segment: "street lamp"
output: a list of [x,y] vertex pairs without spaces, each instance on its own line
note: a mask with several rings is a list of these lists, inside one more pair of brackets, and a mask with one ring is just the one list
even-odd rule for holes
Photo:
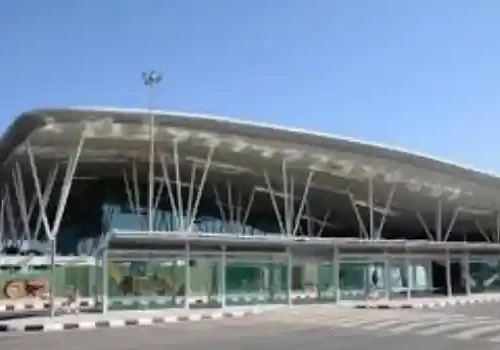
[[149,160],[148,185],[148,230],[149,234],[153,232],[154,228],[153,221],[154,217],[153,210],[154,184],[154,170],[155,154],[154,139],[155,135],[154,131],[155,125],[155,118],[153,110],[154,87],[160,83],[163,78],[162,74],[154,70],[153,70],[142,73],[142,79],[144,84],[148,89],[148,99],[149,121],[149,134],[150,139]]

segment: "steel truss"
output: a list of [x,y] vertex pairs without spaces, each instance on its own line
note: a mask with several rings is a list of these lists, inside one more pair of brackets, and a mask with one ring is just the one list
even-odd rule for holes
[[[364,239],[375,240],[382,239],[383,235],[383,228],[384,228],[387,216],[394,214],[391,209],[393,199],[396,193],[397,187],[396,183],[392,184],[384,206],[383,207],[379,207],[374,204],[375,197],[374,194],[374,176],[369,176],[367,180],[368,196],[367,201],[356,199],[350,190],[347,190],[347,194],[352,208],[358,223],[359,231],[359,238]],[[359,210],[360,206],[368,209],[368,229],[364,219]],[[377,226],[375,222],[375,213],[379,213],[380,218]]]
[[[297,196],[295,192],[295,181],[293,175],[290,175],[287,160],[284,159],[281,164],[282,180],[282,192],[279,192],[274,188],[267,170],[263,170],[263,174],[266,186],[266,191],[269,195],[280,231],[281,235],[296,237],[300,227],[300,223],[303,218],[306,207],[308,194],[311,186],[314,174],[314,170],[309,170],[308,176],[306,181],[304,190],[300,197],[300,202],[297,204]],[[281,210],[278,202],[278,198],[282,198],[283,205]],[[313,234],[312,232],[308,232],[309,236]]]
[[[163,181],[158,190],[155,202],[154,210],[156,211],[164,188],[166,188],[168,197],[175,222],[175,231],[192,232],[196,227],[195,222],[205,186],[214,153],[217,147],[216,143],[209,145],[206,159],[202,167],[201,176],[198,183],[197,171],[200,166],[198,162],[192,161],[189,182],[185,184],[182,180],[180,170],[180,159],[178,149],[178,140],[172,140],[173,149],[171,158],[164,152],[160,152],[159,159],[162,172]],[[167,159],[173,160],[174,172],[173,180],[167,163]],[[182,187],[188,187],[188,196],[186,202],[182,195]]]
[[[495,229],[489,232],[483,227],[478,219],[480,215],[478,212],[460,205],[456,206],[447,225],[443,225],[442,201],[438,198],[435,215],[435,225],[434,229],[431,229],[423,217],[421,212],[417,211],[415,213],[416,217],[424,231],[428,239],[432,241],[448,241],[456,223],[459,218],[460,213],[466,213],[475,214],[474,225],[478,232],[483,238],[485,242],[500,242],[500,217],[499,212],[495,213],[495,219],[496,225]],[[465,235],[463,239],[466,239]]]

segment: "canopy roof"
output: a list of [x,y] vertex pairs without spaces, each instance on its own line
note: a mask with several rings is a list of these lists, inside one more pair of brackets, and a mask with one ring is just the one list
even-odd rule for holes
[[297,195],[302,193],[309,172],[315,171],[312,195],[320,204],[331,202],[334,195],[344,194],[348,190],[359,201],[366,201],[368,194],[367,178],[373,178],[375,185],[374,205],[384,206],[394,186],[398,187],[392,206],[405,210],[416,210],[429,213],[426,219],[433,221],[437,198],[443,201],[443,213],[450,218],[459,207],[464,215],[488,216],[485,228],[494,228],[494,212],[500,209],[500,178],[496,175],[417,153],[354,139],[264,124],[238,121],[226,118],[154,110],[103,108],[46,108],[25,112],[14,121],[0,141],[0,160],[6,170],[13,161],[26,159],[25,141],[29,139],[32,148],[38,159],[42,159],[47,163],[67,157],[75,148],[82,130],[86,130],[86,139],[78,170],[79,176],[119,176],[123,167],[130,166],[132,159],[136,160],[143,175],[147,170],[149,131],[149,118],[152,112],[156,121],[155,133],[157,153],[168,158],[172,162],[172,140],[179,146],[181,169],[186,175],[190,172],[186,165],[195,162],[205,164],[209,147],[217,146],[209,169],[221,179],[228,177],[236,179],[242,187],[261,181],[263,169],[270,173],[272,180],[282,187],[282,165],[285,160],[289,173],[294,175]]
[[444,253],[457,254],[468,253],[482,255],[497,255],[500,250],[500,244],[452,242],[441,242],[394,240],[363,240],[348,238],[298,238],[286,238],[279,236],[239,236],[232,234],[209,235],[205,234],[198,235],[191,233],[148,234],[117,232],[108,236],[107,249],[123,252],[129,251],[137,253],[145,252],[154,258],[156,252],[168,251],[173,252],[177,251],[182,252],[187,243],[193,251],[204,252],[219,252],[223,246],[232,253],[255,253],[259,252],[278,253],[289,248],[306,256],[323,256],[327,259],[331,257],[333,249],[337,249],[341,252],[355,255],[382,254],[403,254],[407,253],[425,255],[434,255],[444,257]]

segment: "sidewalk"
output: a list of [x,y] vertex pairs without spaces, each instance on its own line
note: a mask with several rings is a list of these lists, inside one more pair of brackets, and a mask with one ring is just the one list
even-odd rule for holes
[[21,319],[17,319],[0,323],[0,332],[44,332],[83,329],[112,328],[118,328],[132,326],[163,324],[168,323],[189,322],[205,320],[214,320],[224,318],[232,318],[249,316],[255,314],[278,308],[283,306],[258,306],[256,307],[234,307],[223,309],[208,309],[188,310],[178,309],[138,311],[111,311],[105,314],[97,313],[84,313],[77,315],[66,315],[57,317],[52,319],[49,317],[34,317]]

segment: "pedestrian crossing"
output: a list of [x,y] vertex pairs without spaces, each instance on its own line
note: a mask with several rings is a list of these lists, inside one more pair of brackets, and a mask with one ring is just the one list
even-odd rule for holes
[[360,310],[329,306],[315,307],[300,307],[289,309],[280,309],[271,311],[258,316],[256,320],[261,325],[267,323],[284,325],[297,329],[315,327],[337,329],[341,328],[354,329],[361,332],[370,332],[378,335],[393,336],[408,334],[420,336],[442,336],[457,340],[481,340],[500,344],[500,317],[493,317],[481,316],[477,317],[458,314],[451,314],[443,312],[424,312],[416,310]]

